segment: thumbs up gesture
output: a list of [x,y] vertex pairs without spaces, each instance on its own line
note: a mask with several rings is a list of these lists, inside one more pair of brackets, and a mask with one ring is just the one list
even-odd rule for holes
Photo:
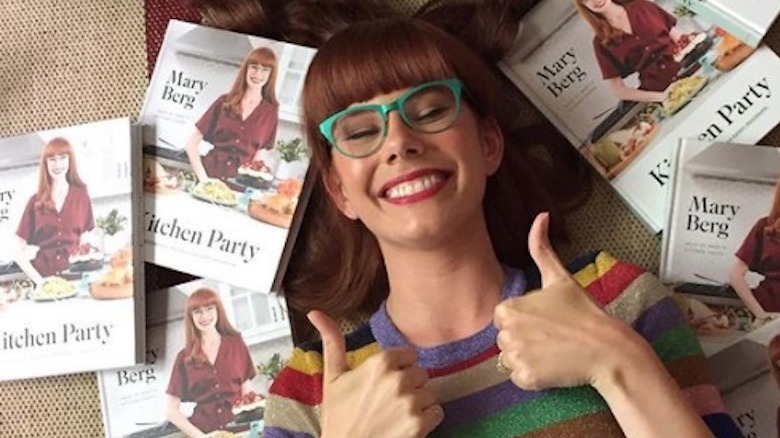
[[621,360],[620,345],[636,336],[631,328],[604,312],[579,285],[563,265],[552,248],[547,235],[549,220],[548,213],[541,213],[535,220],[529,233],[528,245],[530,254],[540,271],[542,285],[541,289],[527,292],[524,296],[507,299],[495,308],[494,323],[499,330],[496,343],[500,349],[499,364],[510,371],[512,381],[519,387],[529,390],[539,390],[551,387],[567,387],[587,384],[596,385],[600,379],[607,378]]
[[306,316],[320,333],[323,344],[323,397],[321,419],[321,437],[326,438],[351,437],[359,438],[366,437],[425,437],[443,420],[443,411],[432,391],[426,387],[428,376],[425,370],[415,365],[417,357],[414,349],[406,347],[392,348],[373,355],[354,369],[350,369],[347,360],[345,340],[337,325],[330,317],[319,311],[312,311]]

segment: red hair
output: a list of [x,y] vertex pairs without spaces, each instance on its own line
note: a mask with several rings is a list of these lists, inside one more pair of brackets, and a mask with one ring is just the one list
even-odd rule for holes
[[35,206],[39,208],[50,209],[55,209],[54,201],[52,197],[52,179],[48,171],[47,159],[52,156],[67,154],[69,159],[69,166],[66,175],[66,181],[71,185],[78,187],[84,187],[85,185],[78,173],[75,155],[71,144],[65,139],[61,137],[56,137],[49,141],[44,147],[39,164],[39,180]]
[[250,65],[262,65],[260,66],[271,68],[271,72],[262,90],[262,96],[265,101],[274,105],[278,105],[277,97],[275,93],[277,72],[277,59],[275,53],[270,48],[264,47],[258,47],[249,53],[245,58],[239,70],[236,74],[233,84],[225,99],[224,108],[236,115],[241,115],[241,103],[247,88],[246,77],[248,69]]
[[[621,30],[616,28],[609,24],[603,15],[594,12],[584,5],[584,0],[572,0],[575,6],[582,17],[586,20],[593,30],[597,39],[602,46],[606,46],[626,34]],[[624,4],[627,2],[613,1],[618,4]]]
[[777,179],[775,186],[774,197],[771,209],[765,225],[764,232],[769,237],[776,239],[780,239],[780,178]]
[[209,288],[200,288],[194,292],[188,297],[185,309],[185,340],[184,357],[186,362],[198,365],[204,364],[207,360],[205,353],[202,348],[201,343],[201,334],[199,329],[195,325],[192,314],[194,310],[202,307],[214,305],[217,311],[217,318],[216,329],[219,334],[223,336],[240,336],[240,333],[232,326],[228,320],[222,303],[217,293]]

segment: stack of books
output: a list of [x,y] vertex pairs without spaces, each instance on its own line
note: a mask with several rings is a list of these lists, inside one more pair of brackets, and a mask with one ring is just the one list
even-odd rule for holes
[[[137,125],[126,118],[72,126],[0,140],[0,381],[97,370],[107,437],[179,436],[183,433],[222,431],[257,437],[262,434],[265,398],[271,383],[293,350],[291,328],[281,283],[309,194],[308,159],[301,124],[300,98],[304,76],[315,51],[309,48],[178,21],[170,21]],[[197,279],[162,290],[145,290],[144,262],[158,271],[170,268]],[[202,348],[206,338],[215,343],[212,351]]]

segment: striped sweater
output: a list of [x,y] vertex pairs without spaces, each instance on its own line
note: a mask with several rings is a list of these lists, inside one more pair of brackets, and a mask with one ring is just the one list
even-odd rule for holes
[[[431,377],[429,383],[445,410],[445,419],[430,436],[441,437],[619,437],[624,436],[606,403],[594,389],[588,386],[538,391],[521,390],[496,368],[498,349],[496,345],[497,330],[492,324],[473,336],[448,344],[427,348],[417,348],[418,365],[426,369]],[[683,391],[717,437],[741,437],[740,432],[726,411],[694,334],[670,297],[668,291],[654,276],[631,264],[616,260],[604,252],[587,256],[568,266],[576,280],[609,313],[631,324],[653,347]],[[264,438],[290,437],[299,438],[318,437],[320,432],[318,416],[322,395],[322,368],[321,343],[311,343],[296,347],[287,365],[275,380],[270,390],[265,417]],[[347,336],[348,362],[353,369],[372,355],[386,348],[408,344],[391,321],[383,304],[369,321]],[[507,269],[503,297],[519,296],[538,283],[517,270]]]

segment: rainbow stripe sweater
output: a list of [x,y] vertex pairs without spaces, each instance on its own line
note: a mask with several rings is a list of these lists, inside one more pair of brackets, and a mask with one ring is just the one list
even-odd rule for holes
[[[496,345],[497,328],[490,325],[478,333],[456,342],[429,348],[416,348],[419,365],[427,370],[431,378],[429,382],[444,408],[445,418],[431,436],[440,437],[624,437],[606,403],[594,389],[588,386],[538,391],[521,390],[496,368],[498,349]],[[706,360],[692,331],[670,297],[669,292],[654,276],[631,264],[616,260],[604,252],[583,257],[569,267],[575,278],[607,312],[631,324],[653,347],[688,398],[717,437],[741,437],[740,432],[725,408],[719,393],[713,384]],[[320,434],[318,414],[322,396],[322,368],[321,343],[311,343],[296,347],[289,362],[272,384],[265,414],[265,438],[289,437],[302,438],[316,437]],[[384,305],[370,319],[347,337],[348,362],[353,369],[381,349],[408,344],[390,320]],[[521,271],[508,269],[503,294],[504,298],[522,295],[535,281]]]

